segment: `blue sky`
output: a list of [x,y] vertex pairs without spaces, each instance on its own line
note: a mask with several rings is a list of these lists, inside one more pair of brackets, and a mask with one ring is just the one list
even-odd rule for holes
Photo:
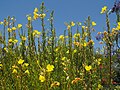
[[[45,1],[44,2],[46,7],[49,11],[47,14],[46,20],[50,13],[53,9],[55,11],[54,16],[54,23],[56,30],[58,34],[63,34],[63,32],[66,28],[66,25],[65,27],[64,22],[68,22],[72,21],[77,22],[84,22],[87,17],[90,16],[91,16],[91,19],[97,23],[97,26],[95,26],[96,32],[103,31],[103,27],[105,27],[105,15],[101,15],[100,13],[101,9],[104,5],[108,6],[109,9],[113,7],[114,3],[114,0],[1,0],[0,5],[0,21],[1,21],[8,16],[15,16],[17,21],[17,23],[22,23],[24,27],[27,22],[26,15],[28,14],[32,14],[35,7],[38,7],[39,9],[41,2]],[[110,24],[112,25],[115,24],[116,16],[115,18],[115,14],[111,14],[110,17],[110,21],[115,22]],[[38,29],[40,32],[40,26],[39,28],[40,22],[38,21],[36,21],[34,30],[35,29]],[[95,32],[94,35],[96,34]],[[0,29],[1,31],[1,27]]]

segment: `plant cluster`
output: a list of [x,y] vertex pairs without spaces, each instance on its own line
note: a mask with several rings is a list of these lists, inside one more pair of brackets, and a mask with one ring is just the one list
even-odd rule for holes
[[[56,30],[54,26],[54,11],[50,12],[49,25],[49,32],[47,31],[45,21],[46,23],[46,8],[43,2],[39,9],[35,8],[32,15],[27,15],[27,22],[26,29],[24,29],[22,24],[16,24],[15,17],[11,17],[9,16],[0,23],[3,27],[0,36],[0,78],[1,78],[0,82],[0,86],[1,90],[58,90],[104,90],[104,88],[108,88],[110,90],[114,90],[112,89],[118,90],[116,89],[120,87],[114,86],[120,84],[120,76],[119,78],[120,72],[120,50],[119,43],[120,33],[119,6],[118,8],[119,3],[115,4],[111,10],[108,10],[106,5],[103,7],[100,13],[105,14],[106,18],[106,23],[107,29],[102,32],[98,32],[96,38],[103,47],[104,48],[95,50],[94,43],[94,39],[92,39],[92,33],[96,30],[93,28],[97,25],[96,22],[91,20],[90,16],[86,19],[84,23],[76,22],[76,23],[72,21],[64,24],[66,25],[66,30],[64,30],[64,34],[59,36],[56,35]],[[117,25],[111,29],[110,27],[109,14],[116,12],[117,18]],[[33,22],[39,19],[40,20],[41,28],[40,30],[34,30]],[[73,27],[76,27],[76,33],[72,32]]]

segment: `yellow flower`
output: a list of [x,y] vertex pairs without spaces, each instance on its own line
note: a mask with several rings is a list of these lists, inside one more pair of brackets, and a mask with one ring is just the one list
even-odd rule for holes
[[4,48],[5,51],[8,52],[7,48]]
[[85,42],[82,44],[85,48],[87,45],[87,43]]
[[23,64],[24,62],[24,60],[20,59],[19,58],[18,64]]
[[82,29],[85,29],[85,26],[82,26]]
[[75,33],[73,37],[74,38],[80,37],[80,33]]
[[42,33],[37,30],[34,30],[32,34],[34,35],[32,36],[39,35]]
[[55,87],[60,85],[61,84],[57,81],[56,81],[52,83],[51,86],[51,87]]
[[15,65],[14,65],[11,67],[14,69],[19,67]]
[[39,31],[37,30],[32,31],[36,33]]
[[46,14],[44,13],[42,14],[40,14],[40,18],[43,19],[45,18]]
[[97,64],[100,65],[101,63],[101,58],[98,58],[97,60]]
[[77,33],[77,36],[80,37],[80,33]]
[[93,20],[92,25],[92,26],[96,26],[96,24]]
[[12,42],[15,44],[19,41],[16,39]]
[[49,72],[53,71],[54,67],[53,65],[48,64],[46,68],[47,68],[47,72]]
[[69,49],[66,53],[68,54],[69,53]]
[[18,24],[17,28],[18,27],[19,30],[22,26],[22,24]]
[[34,16],[33,17],[35,20],[39,18],[39,14],[38,14],[35,12],[34,11]]
[[27,66],[26,67],[30,65],[28,63],[24,63],[23,66]]
[[74,53],[78,52],[77,51],[76,48],[73,52]]
[[120,26],[118,26],[117,25],[116,30],[120,30]]
[[34,11],[35,12],[37,13],[38,12],[38,8],[35,8]]
[[102,14],[106,12],[107,10],[107,6],[104,6],[101,11],[100,13]]
[[71,26],[75,26],[75,23],[73,21],[69,24],[71,24]]
[[65,66],[67,65],[63,62],[62,65]]
[[25,72],[26,74],[30,74],[29,70],[26,70]]
[[59,48],[58,46],[55,50],[55,52],[58,52]]
[[64,39],[64,35],[60,35],[59,38],[59,39],[63,41]]
[[8,41],[9,43],[13,43],[11,42],[14,40],[10,39]]
[[40,75],[39,78],[40,81],[43,82],[46,80],[44,76]]
[[74,78],[76,79],[72,80],[73,81],[70,83],[75,84],[82,79],[78,78]]
[[92,67],[93,66],[88,65],[90,66],[85,66],[85,70],[88,71],[90,71]]
[[7,32],[12,32],[12,29],[10,28],[6,29],[9,31]]
[[32,33],[34,37],[36,34],[35,32]]
[[101,61],[101,58],[99,58],[98,61]]
[[0,62],[0,67],[2,67],[3,66]]
[[60,59],[64,61],[66,58],[67,57],[62,57],[64,58]]
[[73,37],[73,38],[77,38],[77,34],[75,33]]
[[22,42],[20,42],[19,45],[22,45]]
[[85,31],[83,35],[86,36],[89,34],[86,32]]
[[116,30],[120,30],[120,22],[118,22],[118,26],[117,24]]
[[12,73],[17,73],[17,69],[13,69]]
[[5,23],[1,22],[0,21],[0,25],[3,25]]
[[25,41],[26,39],[26,37],[22,36],[22,40]]
[[101,63],[100,61],[97,62],[99,66]]
[[115,33],[116,32],[116,28],[112,28],[112,33]]
[[92,45],[90,44],[94,45],[94,41],[92,40],[91,39],[88,43],[88,45]]
[[67,29],[70,30],[71,26],[69,25],[67,25]]
[[30,22],[32,19],[29,15],[27,18]]
[[120,22],[118,22],[118,26],[120,26]]
[[41,33],[42,32],[37,32],[37,35],[40,35]]
[[103,86],[100,84],[98,84],[98,90],[100,90]]
[[16,27],[12,27],[12,30],[16,30]]

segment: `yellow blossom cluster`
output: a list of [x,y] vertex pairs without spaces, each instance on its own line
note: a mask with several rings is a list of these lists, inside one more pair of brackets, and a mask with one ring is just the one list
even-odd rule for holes
[[100,13],[102,14],[106,12],[107,10],[107,6],[104,6],[101,11]]
[[95,62],[99,65],[101,64],[101,60],[103,59],[99,58],[94,60],[96,61]]
[[67,31],[68,30],[72,29],[70,28],[76,25],[75,24],[72,20],[70,23],[71,24],[66,24],[67,27]]
[[94,41],[92,40],[91,40],[86,44],[89,45],[94,45]]
[[[24,73],[29,75],[30,73],[28,69],[25,68],[29,66],[29,64],[28,63],[24,63],[24,60],[20,59],[18,60],[18,64],[22,66],[24,68],[22,68],[24,71]],[[12,67],[12,73],[15,73],[13,74],[18,73],[19,68],[21,68],[21,67],[14,65]]]
[[38,8],[35,8],[33,14],[34,14],[33,19],[35,20],[39,18],[40,17],[42,19],[44,19],[46,15],[45,13],[40,14],[37,12],[39,12]]
[[73,37],[74,38],[78,38],[79,37],[80,39],[80,33],[75,33]]
[[75,26],[75,24],[73,21],[71,22],[70,23],[71,26]]
[[18,66],[14,65],[12,67],[12,73],[16,74],[18,72],[17,68],[18,70]]
[[47,14],[43,13],[41,15],[40,13],[40,18],[43,19],[47,16],[45,15]]
[[84,40],[81,45],[84,47],[88,46],[87,45],[87,42]]
[[35,8],[33,14],[35,15],[32,17],[36,20],[38,17],[39,19],[39,14],[37,14],[38,12],[38,8]]
[[13,28],[7,28],[8,32],[11,32],[16,30],[18,28],[14,27],[11,27]]
[[19,41],[16,39],[9,39],[8,42],[10,43],[14,43],[15,44]]
[[42,33],[37,30],[34,30],[32,34],[34,35],[32,36],[36,36],[37,35],[38,36]]
[[24,36],[23,36],[20,38],[24,41],[26,41],[26,37]]
[[[54,69],[54,65],[48,64],[46,67],[47,71],[46,69],[47,72],[52,72]],[[44,82],[46,79],[44,75],[43,74],[39,76],[39,80],[42,82]]]
[[76,46],[81,48],[82,46],[83,45],[79,43],[81,42],[73,42],[74,46],[75,44]]

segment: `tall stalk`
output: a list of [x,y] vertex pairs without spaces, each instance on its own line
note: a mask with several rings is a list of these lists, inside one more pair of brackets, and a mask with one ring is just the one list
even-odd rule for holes
[[110,90],[111,90],[111,83],[112,71],[111,66],[112,62],[112,58],[111,54],[112,50],[111,52],[112,43],[110,35],[111,31],[110,33],[110,23],[108,15],[108,13],[106,13],[106,20],[107,30],[108,36],[107,37],[108,39],[106,45],[107,43],[107,53],[108,51],[107,55],[108,53],[109,65],[109,80]]
[[52,61],[53,63],[55,59],[54,52],[55,54],[54,50],[55,42],[54,44],[55,38],[55,31],[53,22],[54,18],[53,14],[54,16],[54,11],[52,11],[50,15],[50,25],[51,29],[50,27],[51,31],[51,39],[52,37],[51,44],[51,51],[52,57]]
[[[46,60],[46,46],[45,48],[46,44],[46,38],[45,29],[44,18],[41,18],[41,22],[42,30],[42,48],[43,56],[43,60]],[[41,14],[43,14],[45,9],[44,3],[42,3],[40,9]],[[41,63],[42,63],[42,62],[41,61]]]

